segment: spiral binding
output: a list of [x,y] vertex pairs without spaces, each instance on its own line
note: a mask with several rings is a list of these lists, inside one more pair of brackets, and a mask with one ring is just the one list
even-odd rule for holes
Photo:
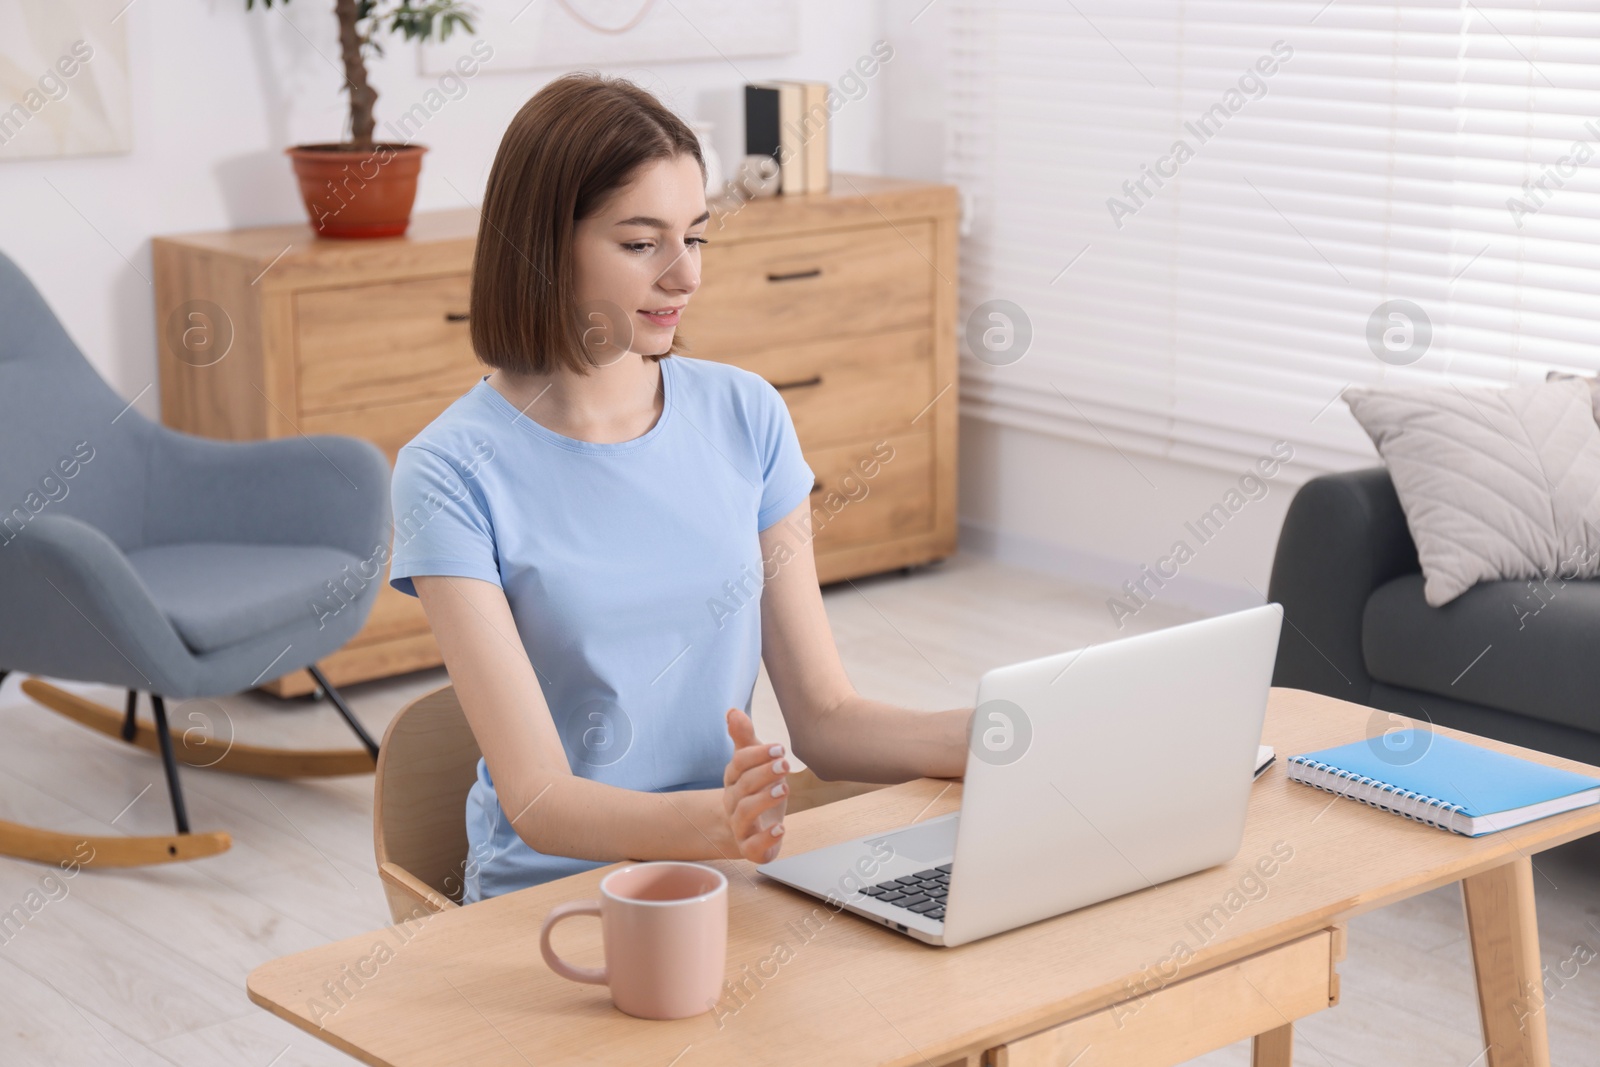
[[[1330,788],[1306,776],[1290,775],[1291,779],[1325,792],[1350,798],[1367,805],[1428,825],[1458,833],[1463,833],[1442,818],[1457,814],[1464,810],[1464,805],[1449,802],[1414,791],[1405,790],[1365,775],[1361,775],[1303,756],[1289,758],[1288,763],[1350,784],[1352,791]],[[1379,797],[1420,806],[1420,810],[1440,817],[1433,818],[1382,802]],[[1367,795],[1362,795],[1361,790],[1367,791]]]

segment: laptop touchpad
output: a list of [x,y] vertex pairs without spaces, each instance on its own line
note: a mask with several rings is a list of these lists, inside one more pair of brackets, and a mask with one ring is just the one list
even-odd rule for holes
[[887,842],[896,856],[904,857],[917,862],[930,863],[949,859],[953,855],[957,826],[957,818],[942,818],[879,837],[866,839],[869,845],[876,846],[881,842]]

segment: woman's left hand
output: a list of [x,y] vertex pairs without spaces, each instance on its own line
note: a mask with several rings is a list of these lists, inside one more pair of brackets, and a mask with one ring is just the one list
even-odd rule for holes
[[769,862],[779,854],[789,788],[787,781],[789,764],[781,745],[763,743],[756,737],[752,721],[741,709],[729,708],[726,727],[735,744],[735,752],[725,771],[724,807],[735,844],[744,858],[756,863]]

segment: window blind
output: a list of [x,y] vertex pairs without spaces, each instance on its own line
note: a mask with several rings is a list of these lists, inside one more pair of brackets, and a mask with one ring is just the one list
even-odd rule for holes
[[1424,0],[1385,4],[1338,0],[953,0],[950,10],[947,176],[976,198],[973,225],[963,244],[962,320],[1009,325],[1006,300],[1025,316],[1032,340],[1020,359],[1004,332],[967,331],[961,359],[964,415],[1233,471],[1287,439],[1307,473],[1372,464],[1376,453],[1338,396],[1348,384],[1503,383],[1541,379],[1548,369],[1597,370],[1600,366],[1600,14],[1589,1]]

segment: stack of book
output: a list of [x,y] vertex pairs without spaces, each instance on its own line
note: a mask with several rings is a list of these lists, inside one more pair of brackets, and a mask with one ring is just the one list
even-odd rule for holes
[[829,191],[829,133],[828,82],[776,80],[745,85],[746,154],[767,154],[778,162],[780,170],[780,193],[784,195]]

